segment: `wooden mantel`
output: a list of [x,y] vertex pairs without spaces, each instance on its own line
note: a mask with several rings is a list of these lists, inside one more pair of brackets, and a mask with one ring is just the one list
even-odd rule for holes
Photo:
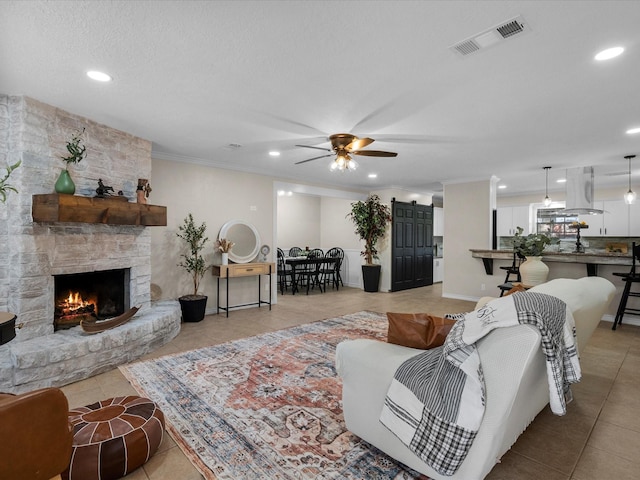
[[34,222],[68,222],[102,224],[148,226],[167,226],[166,206],[132,203],[116,197],[110,198],[87,197],[64,194],[41,194],[32,196],[32,214]]

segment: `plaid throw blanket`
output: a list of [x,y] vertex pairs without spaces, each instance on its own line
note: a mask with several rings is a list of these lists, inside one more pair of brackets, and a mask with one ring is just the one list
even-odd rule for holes
[[570,393],[568,384],[580,381],[581,373],[575,341],[575,324],[571,313],[564,302],[553,296],[530,292],[521,292],[494,300],[478,310],[469,313],[447,316],[458,320],[442,347],[426,351],[406,361],[398,368],[387,394],[380,421],[426,463],[442,475],[453,475],[464,460],[480,426],[485,409],[485,391],[482,368],[475,343],[496,328],[524,324],[532,325],[539,329],[542,339],[542,349],[545,355],[550,395],[550,406],[554,414],[562,415],[566,413],[565,393]]

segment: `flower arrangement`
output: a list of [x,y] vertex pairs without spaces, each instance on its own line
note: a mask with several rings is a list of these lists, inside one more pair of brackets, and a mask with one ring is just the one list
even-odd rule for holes
[[61,156],[62,160],[66,163],[68,168],[69,164],[76,164],[80,162],[86,155],[86,147],[83,143],[82,135],[86,132],[84,127],[81,131],[74,133],[70,141],[67,142],[66,147],[69,154],[68,156]]
[[221,238],[216,241],[215,245],[216,249],[223,253],[228,253],[232,248],[235,244],[225,238]]
[[526,236],[522,236],[523,228],[518,226],[516,233],[513,239],[513,247],[518,253],[525,257],[534,257],[541,256],[546,246],[552,243],[551,239],[548,235],[541,233],[530,234]]

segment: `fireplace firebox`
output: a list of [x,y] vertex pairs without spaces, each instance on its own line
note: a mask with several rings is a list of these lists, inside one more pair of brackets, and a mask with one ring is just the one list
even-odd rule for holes
[[58,275],[54,276],[55,289],[54,302],[54,330],[66,329],[79,325],[82,320],[96,319],[100,320],[120,315],[130,308],[129,280],[130,274],[130,268],[82,273]]

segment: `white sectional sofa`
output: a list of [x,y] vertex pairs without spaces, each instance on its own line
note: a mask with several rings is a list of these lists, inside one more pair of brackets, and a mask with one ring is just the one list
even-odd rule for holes
[[[463,463],[454,475],[449,477],[439,474],[423,462],[380,423],[379,418],[387,391],[396,370],[402,362],[423,351],[378,341],[361,339],[342,342],[337,346],[336,359],[337,371],[343,382],[343,406],[346,425],[349,430],[402,463],[434,479],[456,479],[471,480],[484,478],[535,417],[549,403],[549,391],[545,362],[540,346],[540,334],[528,324],[495,330],[478,342],[478,349],[484,371],[486,390],[486,411],[476,438]],[[571,308],[576,324],[578,349],[583,348],[600,321],[615,293],[614,285],[602,277],[587,277],[579,279],[555,279],[535,287],[530,290],[552,295],[563,300]],[[482,299],[478,304],[485,303],[488,299]]]

